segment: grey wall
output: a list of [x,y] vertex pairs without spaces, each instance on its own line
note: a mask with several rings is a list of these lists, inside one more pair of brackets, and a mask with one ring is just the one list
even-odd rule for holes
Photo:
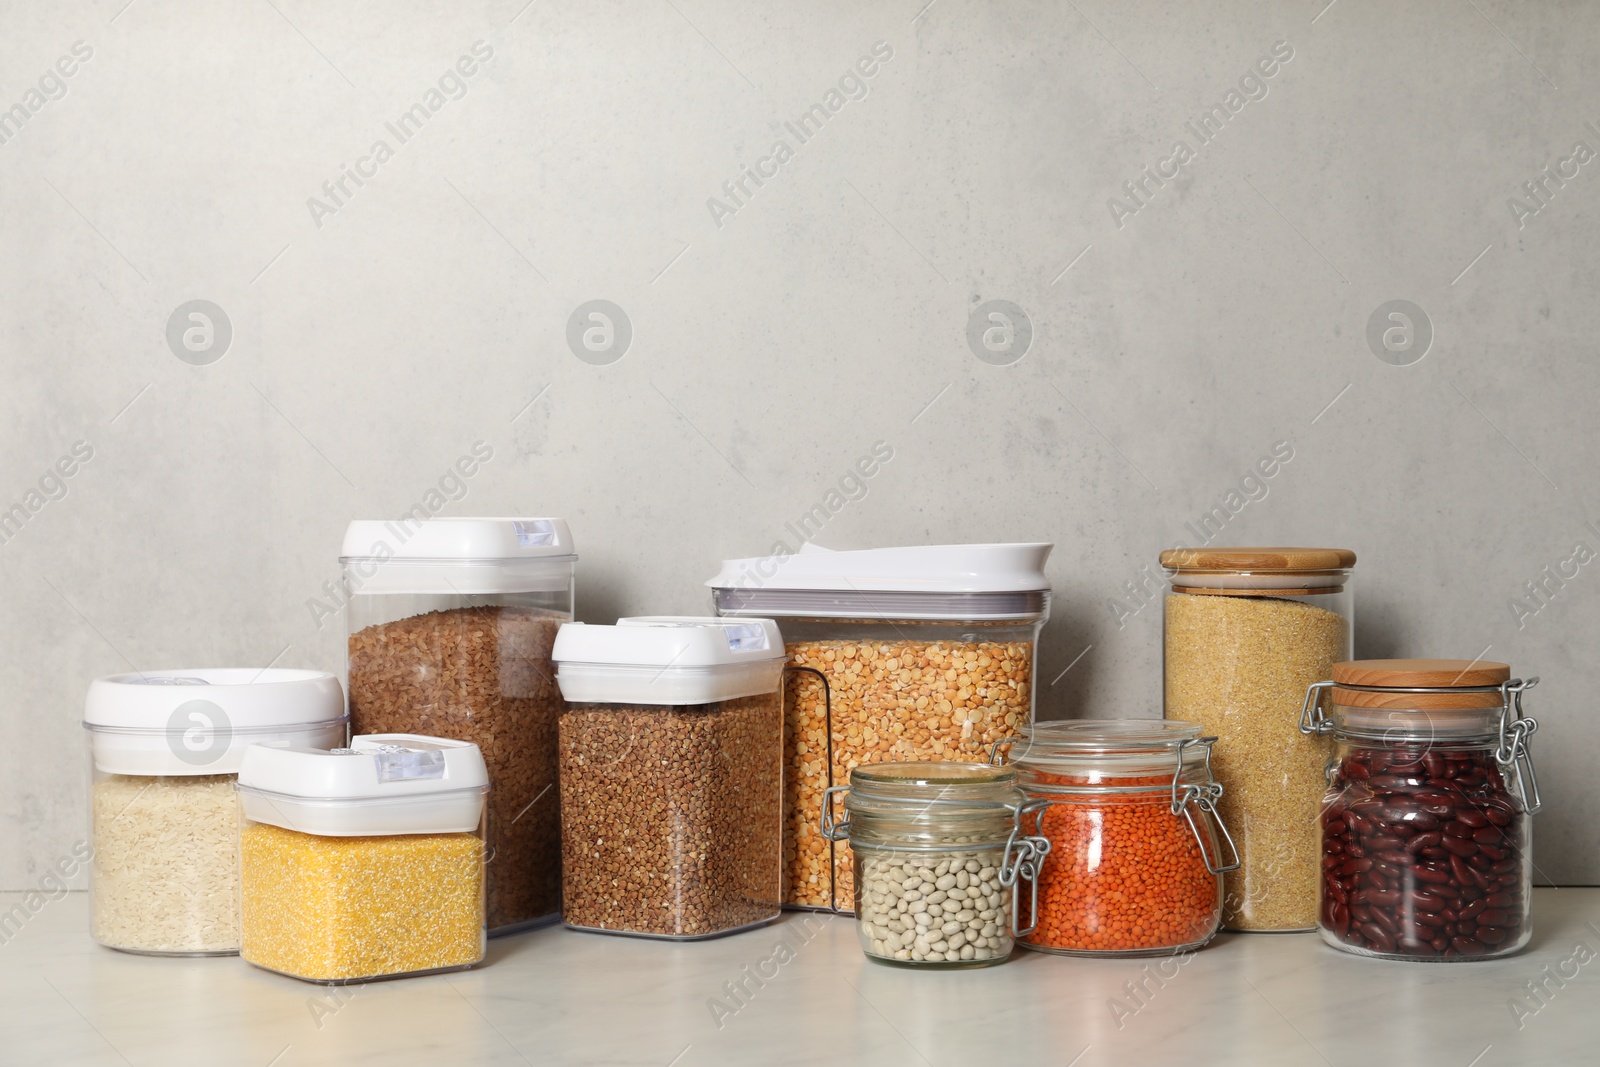
[[[1546,681],[1530,699],[1547,810],[1537,821],[1538,867],[1556,882],[1596,882],[1595,641],[1600,632],[1600,563],[1516,612],[1527,582],[1600,544],[1593,404],[1600,162],[1570,163],[1542,206],[1518,186],[1600,142],[1600,7],[1502,0],[1160,3],[911,1],[748,5],[709,0],[494,3],[104,0],[0,5],[0,105],[29,112],[0,150],[1,508],[17,503],[80,440],[94,453],[0,548],[1,887],[27,887],[83,833],[81,703],[89,678],[131,668],[268,663],[338,669],[343,620],[318,626],[307,603],[330,578],[346,520],[401,514],[481,440],[494,454],[443,513],[565,515],[579,540],[581,615],[701,611],[718,559],[763,552],[880,440],[895,456],[821,531],[826,546],[1051,538],[1056,606],[1044,640],[1045,715],[1159,715],[1159,607],[1112,606],[1162,547],[1178,541],[1281,441],[1294,456],[1227,524],[1219,542],[1346,545],[1359,551],[1358,653],[1502,658]],[[1032,326],[1026,355],[1007,366],[979,360],[967,340],[970,313],[992,299],[1013,302]],[[633,335],[622,359],[599,366],[568,348],[568,317],[593,298],[624,308]],[[387,128],[481,40],[491,57],[404,144]],[[882,43],[893,53],[807,144],[785,128]],[[168,344],[168,318],[195,298],[221,307],[233,333],[222,355]],[[734,211],[715,220],[706,202],[783,139],[794,154]],[[1421,307],[1409,347],[1369,342],[1369,321],[1393,299]],[[393,156],[339,203],[320,190],[381,140]],[[1113,210],[1124,183],[1172,158],[1179,139],[1193,152],[1174,178]],[[28,96],[80,40],[94,52],[72,75]],[[1216,104],[1227,121],[1208,144],[1185,126]],[[1276,45],[1293,57],[1224,100]]]

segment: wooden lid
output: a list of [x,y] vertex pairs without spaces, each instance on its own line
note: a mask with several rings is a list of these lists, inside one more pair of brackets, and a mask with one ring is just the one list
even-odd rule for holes
[[[1388,659],[1351,661],[1334,664],[1331,679],[1339,686],[1448,689],[1498,685],[1510,678],[1510,665],[1491,661],[1450,659]],[[1467,709],[1499,707],[1503,701],[1499,691],[1483,692],[1437,693],[1373,692],[1336,688],[1333,697],[1335,703],[1351,707],[1405,708],[1427,710]]]
[[1186,548],[1163,550],[1158,560],[1164,568],[1183,571],[1237,571],[1261,573],[1298,573],[1349,569],[1356,561],[1356,553],[1345,549],[1278,547],[1236,547],[1232,548]]

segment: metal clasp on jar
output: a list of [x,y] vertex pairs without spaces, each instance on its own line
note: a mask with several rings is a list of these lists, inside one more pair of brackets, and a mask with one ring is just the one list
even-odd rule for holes
[[1522,694],[1540,683],[1538,676],[1526,680],[1510,679],[1500,685],[1503,701],[1498,740],[1495,756],[1498,764],[1515,774],[1529,814],[1537,814],[1543,808],[1527,740],[1536,730],[1538,725],[1532,717],[1524,714],[1522,707]]
[[[1012,831],[1009,835],[998,876],[1001,886],[1011,889],[1012,903],[1010,921],[1013,939],[1025,938],[1034,932],[1038,919],[1039,876],[1045,858],[1051,850],[1051,842],[1042,832],[1043,812],[1052,804],[1051,800],[1044,799],[1024,802],[1015,809]],[[1020,922],[1020,889],[1023,878],[1031,884],[1030,921],[1024,929]],[[1023,834],[1024,821],[1030,814],[1034,819],[1034,829],[1031,835]]]
[[849,793],[850,785],[832,786],[825,789],[822,797],[819,828],[823,837],[831,841],[844,841],[849,839],[850,820],[836,821],[833,814],[832,799],[834,794]]
[[[1171,814],[1184,816],[1200,848],[1203,861],[1209,873],[1216,875],[1238,870],[1242,862],[1236,846],[1215,805],[1223,794],[1223,785],[1215,781],[1211,766],[1212,745],[1218,740],[1215,736],[1184,740],[1177,747],[1178,760],[1171,786]],[[1231,863],[1219,866],[1214,862],[1207,848],[1206,835],[1202,833],[1189,806],[1191,802],[1209,816],[1221,833],[1233,858]],[[1192,745],[1202,745],[1205,755],[1205,782],[1181,785],[1185,764],[1185,750]]]

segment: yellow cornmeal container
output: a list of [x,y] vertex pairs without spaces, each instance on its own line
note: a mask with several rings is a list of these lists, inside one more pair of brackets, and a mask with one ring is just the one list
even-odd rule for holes
[[483,825],[487,776],[479,748],[466,742],[392,733],[354,738],[350,748],[329,750],[260,745],[247,749],[239,776],[241,957],[258,966],[307,981],[341,983],[463,969],[484,959],[485,929]]

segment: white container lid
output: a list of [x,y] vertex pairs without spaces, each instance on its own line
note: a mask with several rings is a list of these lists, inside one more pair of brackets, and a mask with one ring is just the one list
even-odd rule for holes
[[489,781],[480,748],[467,742],[410,734],[376,734],[354,737],[349,748],[319,749],[299,745],[255,744],[246,751],[239,773],[238,788],[245,819],[321,836],[353,836],[467,832],[478,830]]
[[347,720],[343,690],[336,676],[325,672],[280,668],[206,668],[121,674],[93,680],[86,699],[83,725],[90,733],[92,758],[103,773],[186,776],[237,773],[246,747],[256,741],[275,741],[337,745],[343,741]]
[[563,623],[555,640],[552,656],[558,667],[557,680],[565,700],[576,703],[616,703],[662,705],[696,705],[777,692],[787,655],[781,634],[773,620],[662,616],[623,618],[615,626]]
[[807,543],[796,554],[725,561],[721,571],[706,583],[714,590],[719,611],[725,615],[743,614],[853,618],[974,619],[1042,619],[1047,613],[1050,586],[1043,569],[1054,543],[1027,543],[915,546],[834,552]]
[[360,593],[484,594],[562,590],[569,587],[577,557],[567,523],[559,518],[443,518],[352,521],[347,528],[339,560],[349,573],[346,578]]

